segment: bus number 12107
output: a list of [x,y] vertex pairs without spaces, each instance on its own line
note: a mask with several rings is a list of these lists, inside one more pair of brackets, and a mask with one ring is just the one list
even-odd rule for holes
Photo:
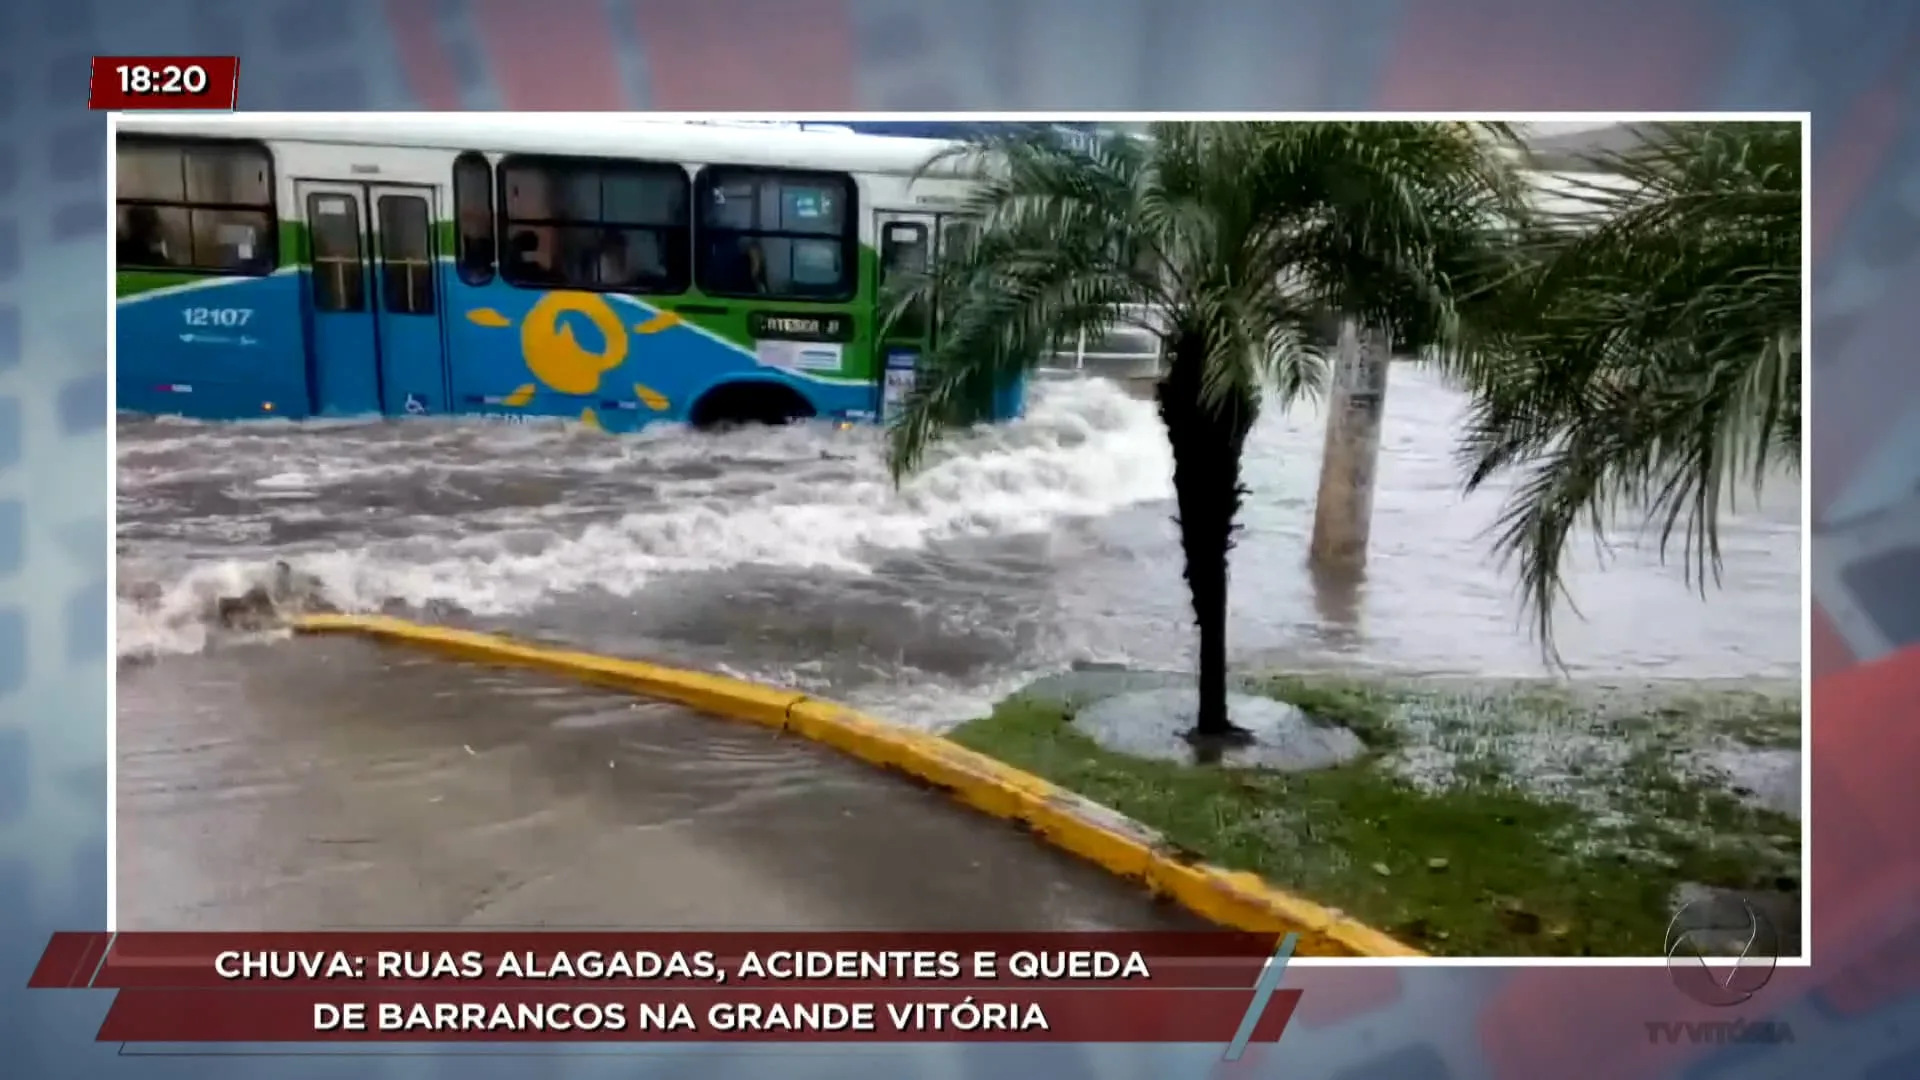
[[252,309],[238,308],[216,308],[194,307],[183,309],[183,318],[186,325],[196,327],[213,327],[236,328],[248,325],[253,313]]

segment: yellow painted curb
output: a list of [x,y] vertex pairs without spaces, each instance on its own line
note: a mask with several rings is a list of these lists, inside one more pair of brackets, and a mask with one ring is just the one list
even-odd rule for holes
[[1337,912],[1280,890],[1253,874],[1226,870],[1186,859],[1152,829],[1049,782],[937,736],[871,717],[831,702],[723,676],[669,668],[638,661],[521,642],[484,633],[418,624],[386,616],[314,615],[294,619],[291,628],[300,633],[346,633],[427,647],[477,660],[537,668],[682,704],[694,709],[794,733],[932,785],[982,812],[1022,824],[1049,842],[1172,899],[1202,917],[1229,928],[1262,933],[1299,933],[1297,956],[1416,957],[1425,955]]

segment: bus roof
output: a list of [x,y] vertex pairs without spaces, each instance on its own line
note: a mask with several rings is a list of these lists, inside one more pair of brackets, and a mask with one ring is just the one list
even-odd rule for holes
[[[836,125],[741,121],[699,121],[604,113],[486,114],[141,113],[118,116],[119,131],[136,134],[328,143],[346,146],[405,147],[681,161],[690,164],[729,164],[777,168],[805,168],[888,175],[911,175],[956,142],[943,139],[857,132]],[[1581,188],[1619,186],[1625,182],[1605,173],[1529,170],[1541,205],[1563,211],[1577,208]],[[932,175],[954,175],[967,163],[957,160],[952,167],[933,170]]]
[[512,153],[643,158],[701,164],[724,164],[911,175],[952,143],[939,140],[749,123],[710,123],[603,114],[490,115],[486,114],[176,114],[126,114],[118,117],[118,131],[131,134],[329,143],[360,146],[397,146]]

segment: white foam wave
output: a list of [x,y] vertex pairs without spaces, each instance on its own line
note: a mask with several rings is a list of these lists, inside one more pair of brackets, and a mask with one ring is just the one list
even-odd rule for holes
[[[347,611],[447,605],[484,617],[532,611],[556,596],[596,589],[624,597],[638,594],[661,575],[755,565],[865,573],[881,558],[955,538],[1020,534],[1163,497],[1169,492],[1169,460],[1151,406],[1100,380],[1043,384],[1022,420],[969,432],[938,447],[925,468],[897,490],[885,472],[880,432],[807,427],[745,431],[717,437],[658,431],[624,439],[450,424],[426,427],[415,444],[401,439],[409,425],[334,429],[332,441],[286,425],[288,445],[267,435],[168,426],[163,454],[149,441],[121,452],[145,489],[170,482],[168,466],[222,454],[222,496],[246,499],[251,521],[183,516],[143,528],[166,546],[123,543],[117,648],[122,657],[198,651],[208,646],[218,602],[267,583],[281,560],[312,581],[319,601]],[[395,538],[391,529],[356,532],[345,511],[339,532],[299,546],[233,546],[234,540],[258,539],[263,523],[313,520],[312,503],[287,497],[347,483],[423,484],[451,469],[528,472],[531,482],[604,485],[577,504],[564,494],[523,507],[474,506],[457,532],[441,527]],[[636,494],[623,500],[618,479],[635,476]],[[123,509],[145,502],[123,495]]]

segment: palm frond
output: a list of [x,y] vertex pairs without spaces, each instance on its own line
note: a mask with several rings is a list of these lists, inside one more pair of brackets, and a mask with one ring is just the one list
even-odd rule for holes
[[1565,598],[1563,556],[1576,525],[1584,524],[1604,550],[1610,525],[1624,515],[1644,515],[1657,529],[1660,554],[1680,550],[1688,580],[1702,591],[1719,578],[1719,514],[1739,492],[1797,467],[1800,440],[1801,250],[1800,130],[1794,123],[1675,124],[1646,130],[1644,147],[1594,158],[1603,178],[1572,185],[1568,207],[1533,227],[1515,253],[1516,271],[1479,316],[1478,356],[1467,372],[1475,398],[1461,450],[1470,492],[1508,472],[1520,473],[1494,536],[1496,552],[1518,563],[1522,591],[1544,649],[1554,657],[1553,611]]
[[998,389],[1034,368],[1052,347],[1078,333],[1104,334],[1130,305],[1159,300],[1159,283],[1130,262],[1113,238],[1123,236],[1143,153],[1120,136],[1089,146],[1022,132],[1016,136],[990,135],[951,150],[936,161],[962,161],[976,183],[959,211],[977,223],[969,244],[944,254],[927,274],[900,280],[888,292],[882,317],[891,320],[914,308],[940,313],[938,344],[919,362],[915,383],[890,426],[890,465],[896,480],[917,466],[929,446],[946,431],[978,421]]
[[938,304],[944,330],[892,432],[895,471],[909,470],[940,432],[977,416],[959,403],[981,400],[992,380],[1011,378],[1037,363],[1050,344],[1083,331],[1102,334],[1131,310],[1148,310],[1169,355],[1190,356],[1205,367],[1197,385],[1211,408],[1253,408],[1269,389],[1285,403],[1319,389],[1326,370],[1314,329],[1332,310],[1366,319],[1416,350],[1457,338],[1463,297],[1508,271],[1498,255],[1523,199],[1523,183],[1508,151],[1517,141],[1500,125],[1355,122],[1295,123],[1156,123],[1143,136],[1119,135],[1091,143],[1027,131],[989,133],[942,156],[929,166],[966,172],[976,185],[963,210],[980,223],[976,241],[966,250],[946,253],[932,273],[895,291],[892,309]]

